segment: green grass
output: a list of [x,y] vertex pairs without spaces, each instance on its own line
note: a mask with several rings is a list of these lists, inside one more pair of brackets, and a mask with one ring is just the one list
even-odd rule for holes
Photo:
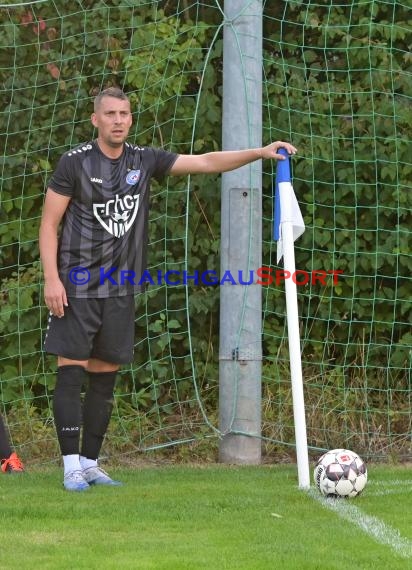
[[383,539],[376,539],[317,500],[312,495],[297,488],[296,470],[293,466],[231,467],[214,465],[205,467],[176,466],[112,470],[111,474],[123,480],[125,484],[122,488],[93,488],[83,493],[70,493],[62,490],[60,470],[32,471],[20,476],[0,475],[0,568],[4,570],[15,569],[145,569],[167,570],[224,569],[249,570],[272,569],[344,569],[348,568],[397,570],[412,567],[411,470],[405,467],[369,467],[369,483],[363,495],[351,501],[339,501],[343,508],[349,503],[362,513],[376,518],[399,535],[406,545],[406,552],[399,553]]

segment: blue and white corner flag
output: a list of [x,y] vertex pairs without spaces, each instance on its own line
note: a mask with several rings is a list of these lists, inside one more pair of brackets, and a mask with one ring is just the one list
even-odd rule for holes
[[293,239],[294,241],[303,234],[305,230],[305,226],[298,202],[295,195],[291,180],[289,155],[285,149],[281,148],[277,153],[287,155],[287,159],[278,161],[277,165],[275,191],[274,220],[274,226],[273,230],[274,238],[277,242],[277,264],[280,261],[284,253],[284,244],[282,234],[282,224],[286,222],[291,222],[293,229]]
[[[297,296],[297,283],[292,279],[285,279],[286,309],[293,406],[299,486],[306,489],[310,488],[310,475],[306,426],[301,355],[301,346],[299,328],[299,318]],[[303,219],[291,182],[289,155],[285,149],[280,149],[278,152],[286,156],[286,159],[278,161],[277,166],[275,190],[274,223],[274,237],[277,241],[277,263],[283,256],[285,275],[287,271],[290,277],[295,273],[294,241],[303,234],[305,227]]]

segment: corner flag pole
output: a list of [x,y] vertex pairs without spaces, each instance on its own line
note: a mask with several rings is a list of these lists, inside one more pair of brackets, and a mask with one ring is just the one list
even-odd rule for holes
[[286,304],[289,351],[295,432],[299,487],[305,489],[310,487],[309,465],[305,413],[302,371],[297,296],[297,286],[291,277],[295,272],[295,263],[294,242],[305,230],[304,222],[300,210],[291,182],[290,167],[290,161],[289,156],[285,149],[279,149],[279,153],[287,156],[286,160],[279,160],[277,164],[275,198],[274,236],[278,243],[277,256],[278,263],[283,255],[285,275],[290,275],[285,280]]

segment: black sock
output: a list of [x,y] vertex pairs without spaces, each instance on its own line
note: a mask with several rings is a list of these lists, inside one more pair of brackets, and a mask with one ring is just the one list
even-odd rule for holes
[[89,372],[89,383],[84,402],[83,419],[83,434],[81,451],[81,455],[89,459],[97,460],[99,455],[103,440],[107,430],[111,416],[113,405],[114,388],[117,371],[111,372]]
[[0,414],[0,459],[5,459],[9,458],[12,452],[11,446],[10,446],[8,433],[5,426],[3,419]]
[[67,365],[58,368],[56,384],[53,399],[53,405],[54,417],[57,435],[62,455],[78,454],[79,450],[81,419],[81,393],[83,385],[87,379],[85,367],[77,365]]

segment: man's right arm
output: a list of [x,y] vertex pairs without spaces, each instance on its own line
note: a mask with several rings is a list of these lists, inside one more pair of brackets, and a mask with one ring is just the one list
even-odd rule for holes
[[64,306],[67,306],[67,298],[65,289],[59,277],[57,261],[58,239],[58,229],[61,221],[71,199],[70,197],[64,196],[55,192],[50,188],[48,188],[45,199],[39,233],[39,247],[44,276],[44,291],[45,303],[52,314],[61,317],[64,315]]

